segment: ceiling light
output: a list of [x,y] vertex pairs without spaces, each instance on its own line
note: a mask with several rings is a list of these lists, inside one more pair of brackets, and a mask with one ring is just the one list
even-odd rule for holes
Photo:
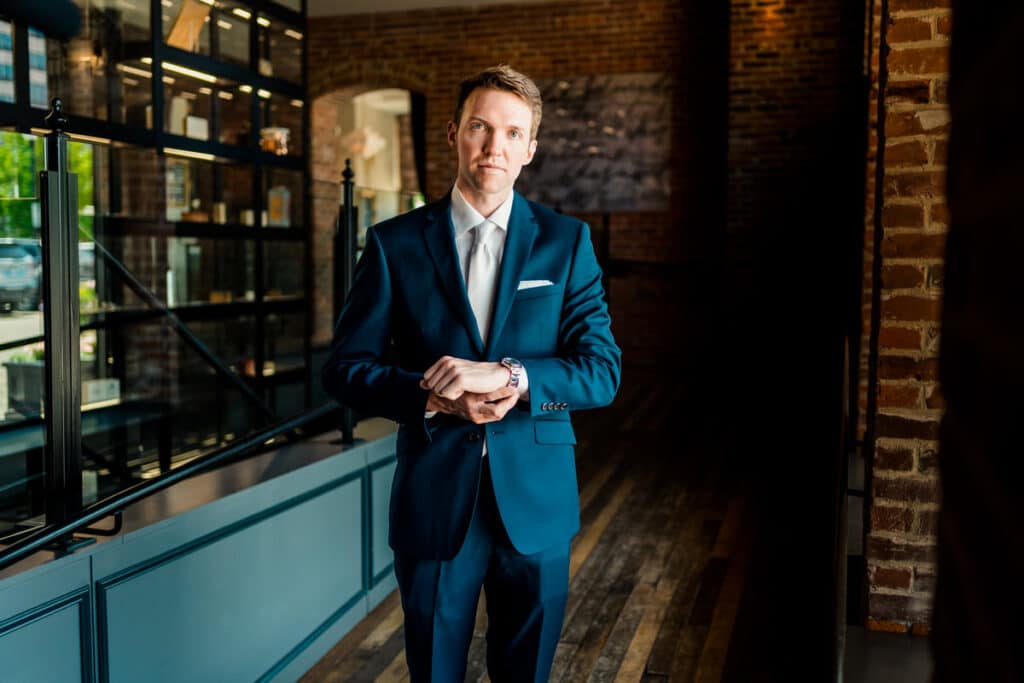
[[232,9],[232,13],[244,19],[250,19],[252,15],[249,11],[237,7]]
[[188,76],[211,83],[216,83],[217,77],[210,74],[185,67],[169,62],[162,62],[162,65],[165,70]]
[[208,153],[194,152],[194,151],[171,148],[164,148],[164,153],[176,156],[212,161],[215,159],[215,155]]

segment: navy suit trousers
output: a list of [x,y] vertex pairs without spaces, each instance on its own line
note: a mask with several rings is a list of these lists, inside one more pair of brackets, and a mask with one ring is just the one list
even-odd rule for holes
[[485,457],[475,509],[467,535],[457,555],[449,561],[424,560],[396,553],[394,565],[404,609],[406,657],[413,683],[464,683],[466,661],[472,637],[480,591],[484,589],[488,618],[487,641],[487,668],[492,683],[547,682],[562,625],[568,592],[569,541],[530,555],[519,554],[509,540],[496,505],[489,470],[489,458]]

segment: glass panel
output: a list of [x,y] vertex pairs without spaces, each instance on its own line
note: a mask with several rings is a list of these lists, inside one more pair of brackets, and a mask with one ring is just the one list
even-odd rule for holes
[[207,55],[211,54],[210,28],[213,14],[215,14],[214,3],[200,0],[161,0],[161,15],[164,41],[170,46],[187,51]]
[[162,16],[163,36],[166,43],[172,47],[209,56],[246,67],[251,63],[249,51],[252,13],[244,3],[228,0],[161,0],[163,7]]
[[302,0],[272,0],[273,3],[290,9],[297,12],[302,12]]
[[216,55],[219,59],[248,67],[250,62],[249,46],[250,42],[250,21],[251,13],[245,6],[234,2],[218,2],[211,12],[211,25],[214,31],[214,37],[217,46]]
[[104,376],[82,390],[98,399],[83,405],[84,497],[86,501],[108,495],[137,481],[152,476],[251,433],[265,425],[260,407],[243,393],[240,372],[254,356],[255,320],[249,316],[237,319],[191,323],[189,329],[213,356],[214,362],[200,354],[164,319],[115,324],[98,331],[95,357]]
[[301,312],[292,314],[270,314],[265,319],[265,361],[264,374],[268,375],[293,369],[303,367],[305,363],[304,356],[305,316]]
[[303,101],[282,96],[264,91],[260,91],[260,146],[262,150],[281,155],[303,155]]
[[42,168],[42,141],[34,136],[0,130],[0,536],[10,531],[18,524],[43,513],[43,472],[42,453],[45,435],[41,419],[43,394],[44,351],[42,314],[39,307],[42,276],[42,256],[39,238],[40,218],[37,171]]
[[218,127],[218,138],[221,143],[249,146],[250,142],[252,123],[251,103],[252,97],[252,87],[248,85],[241,85],[235,91],[223,90],[217,90],[219,116],[217,117]]
[[[185,306],[197,304],[253,301],[253,246],[251,242],[185,237],[160,237],[149,235],[101,237],[102,248],[120,262],[139,284],[168,306]],[[122,309],[147,310],[150,306],[138,296],[119,271],[113,269],[98,247],[80,245],[80,261],[84,252],[95,253],[94,280],[80,283],[83,321],[92,323],[102,322],[109,312]]]
[[306,409],[305,402],[305,382],[295,382],[280,385],[273,388],[273,410],[278,417],[283,419],[299,415]]
[[166,283],[163,289],[168,305],[175,306],[197,303],[222,303],[253,300],[253,245],[249,242],[241,244],[232,241],[181,237],[167,239],[167,260]]
[[13,32],[12,25],[8,22],[0,19],[0,102],[15,102],[13,63]]
[[304,185],[302,172],[271,168],[263,171],[263,181],[265,209],[264,227],[294,227],[303,225],[303,193]]
[[166,159],[166,195],[167,207],[165,216],[168,221],[210,222],[254,225],[252,204],[253,184],[253,171],[251,166],[217,163],[168,155]]
[[149,45],[149,2],[145,0],[75,0],[82,11],[82,29],[77,36],[66,42],[46,38],[31,30],[29,34],[30,86],[32,106],[47,108],[52,97],[61,96],[66,111],[73,114],[149,128],[151,94],[149,69],[140,59]]
[[226,165],[217,167],[221,174],[221,180],[220,185],[222,189],[220,200],[214,202],[213,221],[219,223],[246,224],[252,225],[253,221],[252,201],[254,176],[252,167],[239,165]]
[[106,147],[94,146],[96,215],[110,215],[155,220],[162,218],[166,210],[167,179],[165,178],[167,157],[160,156],[152,149],[129,147]]
[[302,83],[302,55],[304,36],[301,30],[283,23],[276,18],[272,19],[260,13],[258,18],[259,52],[259,73],[266,76],[282,79],[298,84]]
[[[0,410],[3,418],[0,422],[0,536],[10,532],[19,524],[43,513],[43,450],[45,439],[44,424],[40,418],[43,397],[44,369],[42,342],[34,342],[20,346],[8,347],[0,352]],[[32,326],[26,315],[14,313],[11,318],[0,321],[0,338],[5,346],[15,337],[26,335],[28,331],[18,331],[19,326]]]
[[264,244],[264,267],[265,299],[274,299],[301,296],[305,293],[303,280],[305,269],[302,265],[304,261],[305,242],[298,242],[269,241]]
[[182,67],[171,62],[164,62],[164,90],[166,114],[164,130],[170,133],[201,140],[218,139],[223,142],[235,140],[245,141],[244,133],[248,127],[251,88],[199,71]]

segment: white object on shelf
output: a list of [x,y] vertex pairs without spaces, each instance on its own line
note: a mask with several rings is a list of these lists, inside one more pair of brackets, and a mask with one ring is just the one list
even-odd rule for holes
[[191,115],[185,116],[185,135],[188,137],[203,140],[209,140],[209,125],[207,119],[199,116]]
[[82,403],[87,404],[99,402],[116,400],[120,398],[120,383],[118,379],[114,378],[103,378],[99,379],[86,380],[82,382]]
[[189,102],[186,98],[179,96],[171,97],[169,104],[168,117],[168,132],[175,134],[181,135],[185,134],[185,123],[188,116],[190,107]]

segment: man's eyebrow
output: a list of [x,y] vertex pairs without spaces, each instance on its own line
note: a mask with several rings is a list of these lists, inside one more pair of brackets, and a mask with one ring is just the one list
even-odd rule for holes
[[[469,114],[468,117],[467,123],[474,122],[480,122],[485,124],[490,127],[494,127],[494,125],[486,119],[477,115]],[[506,127],[513,130],[524,131],[529,127],[525,125],[518,123],[512,123]]]

